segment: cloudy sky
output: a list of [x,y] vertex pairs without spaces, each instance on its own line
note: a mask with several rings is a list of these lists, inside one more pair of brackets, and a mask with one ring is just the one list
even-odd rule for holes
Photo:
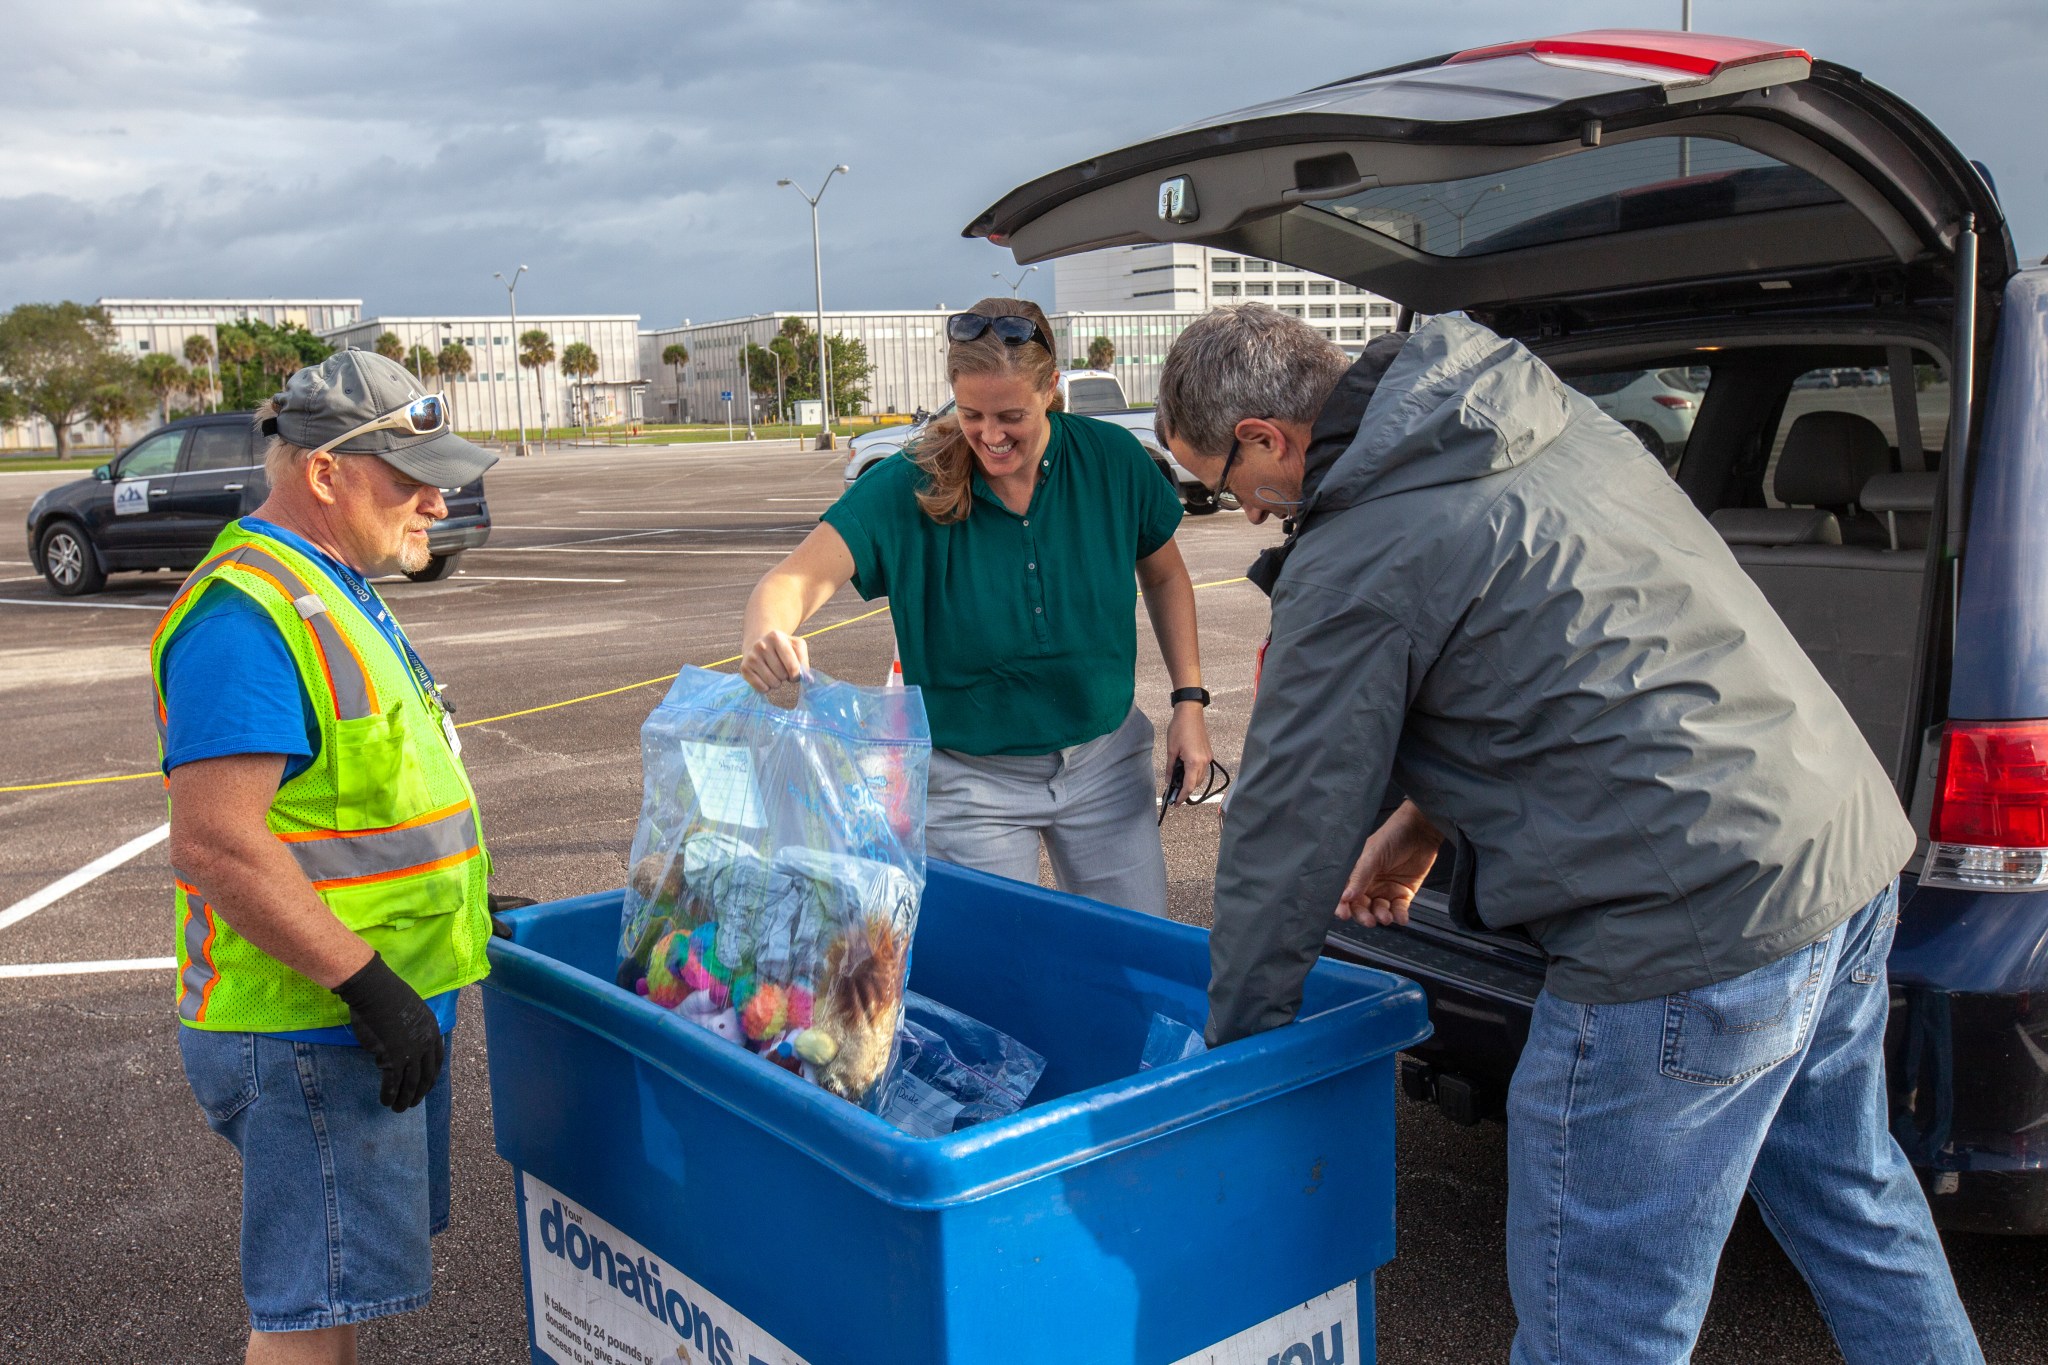
[[[310,5],[260,0],[4,0],[8,55],[0,82],[0,305],[68,296],[361,296],[371,313],[496,311],[505,300],[490,274],[527,263],[522,312],[637,312],[649,325],[811,305],[809,211],[778,176],[815,184],[836,161],[853,167],[823,199],[827,307],[960,305],[991,290],[1008,254],[957,235],[963,223],[1020,180],[1185,121],[1379,66],[1507,38],[1601,26],[1676,26],[1680,0],[1559,0],[1541,8],[1505,0],[1238,0],[1103,0],[1066,4],[945,0],[732,0],[720,5],[618,1]],[[2040,0],[1696,0],[1696,28],[1786,41],[1859,69],[1915,104],[1995,174],[2023,257],[2048,253],[2048,146],[2042,138],[2048,7]],[[1025,288],[1050,303],[1049,270]]]

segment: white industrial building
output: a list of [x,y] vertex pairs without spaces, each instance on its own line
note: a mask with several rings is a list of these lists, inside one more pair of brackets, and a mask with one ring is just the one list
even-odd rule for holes
[[[516,334],[509,315],[377,316],[321,333],[322,339],[338,349],[374,350],[377,338],[387,331],[397,336],[406,355],[417,345],[436,355],[450,342],[460,343],[471,355],[472,371],[467,376],[439,375],[431,385],[449,394],[455,423],[462,429],[512,431],[522,419],[529,430],[578,424],[580,400],[583,422],[593,425],[649,420],[643,404],[638,315],[520,315]],[[571,343],[586,342],[598,356],[599,371],[585,384],[561,371],[560,356]],[[519,365],[517,335],[537,330],[548,333],[556,356],[550,364],[530,369]]]
[[188,337],[198,334],[217,346],[217,328],[222,323],[253,320],[276,326],[297,326],[318,334],[350,325],[361,317],[363,304],[361,299],[315,299],[259,298],[237,299],[103,298],[96,302],[112,324],[116,349],[136,358],[152,353],[168,353],[184,363],[184,344]]
[[1396,305],[1355,285],[1257,258],[1189,244],[1144,244],[1062,257],[1053,264],[1055,307],[1060,311],[1200,313],[1224,304],[1258,301],[1307,321],[1339,345],[1352,349],[1395,327]]

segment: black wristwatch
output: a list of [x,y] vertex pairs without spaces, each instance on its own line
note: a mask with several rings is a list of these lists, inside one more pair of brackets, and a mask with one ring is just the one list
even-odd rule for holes
[[1206,707],[1211,703],[1210,693],[1202,687],[1195,686],[1176,689],[1170,693],[1170,704],[1176,706],[1181,703],[1191,701]]

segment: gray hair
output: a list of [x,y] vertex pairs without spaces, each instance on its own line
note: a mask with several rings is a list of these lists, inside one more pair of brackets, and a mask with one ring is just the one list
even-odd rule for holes
[[1163,365],[1157,400],[1160,431],[1202,455],[1221,456],[1229,449],[1237,423],[1247,417],[1312,424],[1350,362],[1344,353],[1309,324],[1261,303],[1220,307],[1195,320],[1175,341]]
[[[310,455],[310,450],[290,443],[280,435],[272,435],[268,441],[262,456],[269,485],[276,488],[295,477],[297,470]],[[276,417],[279,411],[277,397],[264,400],[252,416],[252,424],[259,428],[264,421]]]

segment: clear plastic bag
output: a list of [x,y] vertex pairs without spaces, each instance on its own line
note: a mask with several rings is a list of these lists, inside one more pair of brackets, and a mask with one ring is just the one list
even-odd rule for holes
[[1046,1067],[1046,1059],[1011,1036],[925,996],[909,991],[905,996],[903,1032],[897,1057],[884,1083],[878,1112],[886,1120],[913,1137],[938,1137],[1021,1110]]
[[642,727],[644,793],[621,924],[619,984],[859,1104],[872,1109],[894,1051],[915,921],[925,877],[924,836],[929,730],[918,690],[856,687],[813,673],[787,711],[766,700],[737,676],[686,667]]
[[1208,1050],[1201,1030],[1161,1013],[1154,1013],[1142,1050],[1139,1070],[1148,1070],[1199,1055]]

